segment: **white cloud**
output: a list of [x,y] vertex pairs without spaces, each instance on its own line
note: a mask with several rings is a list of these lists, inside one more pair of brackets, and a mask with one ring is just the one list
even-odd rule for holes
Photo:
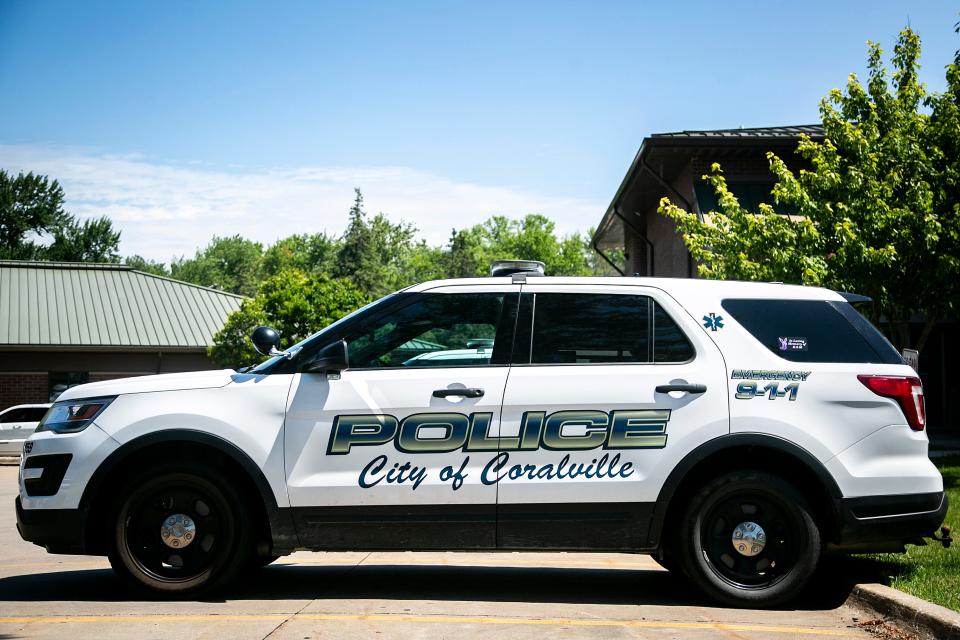
[[338,235],[344,229],[355,186],[362,188],[368,212],[384,211],[392,220],[405,220],[418,226],[421,236],[433,245],[446,242],[451,229],[469,226],[496,214],[518,217],[528,213],[542,213],[555,221],[560,232],[584,231],[599,220],[605,203],[543,195],[515,189],[461,182],[405,167],[328,167],[312,166],[255,170],[211,168],[195,162],[159,162],[137,154],[115,155],[84,149],[47,145],[0,145],[0,167],[8,171],[33,171],[60,180],[66,193],[68,210],[82,218],[108,215],[122,231],[121,252],[167,261],[174,255],[190,255],[213,236],[240,234],[267,244],[288,234],[324,231]]

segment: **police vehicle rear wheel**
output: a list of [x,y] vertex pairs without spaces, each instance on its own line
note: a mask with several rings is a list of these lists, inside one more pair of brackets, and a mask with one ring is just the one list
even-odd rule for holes
[[727,474],[713,480],[696,493],[685,512],[681,522],[680,560],[685,573],[709,596],[725,604],[735,606],[776,606],[796,597],[809,582],[819,561],[821,546],[819,531],[801,494],[781,478],[764,472],[744,470]]
[[229,484],[202,469],[181,469],[155,469],[126,484],[130,488],[119,502],[114,512],[114,538],[109,560],[115,571],[138,587],[173,596],[190,595],[215,588],[230,579],[243,565],[235,560],[252,553],[246,506]]

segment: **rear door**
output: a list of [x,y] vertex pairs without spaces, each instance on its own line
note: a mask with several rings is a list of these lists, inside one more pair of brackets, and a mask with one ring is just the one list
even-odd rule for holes
[[538,284],[534,279],[523,287],[512,368],[505,393],[498,459],[484,470],[484,480],[498,485],[498,545],[503,548],[630,550],[644,548],[652,509],[665,478],[683,456],[698,445],[730,430],[723,361],[717,348],[671,297],[659,289],[633,286],[594,286]]

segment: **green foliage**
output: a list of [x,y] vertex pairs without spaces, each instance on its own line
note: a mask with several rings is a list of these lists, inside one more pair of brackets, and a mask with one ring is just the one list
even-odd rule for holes
[[[944,96],[928,96],[918,78],[920,38],[909,28],[902,31],[892,57],[893,74],[888,76],[879,46],[869,43],[869,77],[866,87],[852,74],[844,91],[832,90],[820,104],[825,137],[820,143],[803,136],[797,151],[811,166],[794,174],[775,154],[767,154],[776,182],[772,194],[775,203],[798,216],[777,215],[773,206],[762,205],[758,213],[744,210],[727,188],[718,167],[707,177],[717,193],[720,211],[710,212],[701,220],[664,199],[659,211],[676,221],[703,277],[779,281],[817,285],[869,295],[875,300],[874,314],[886,316],[899,346],[912,346],[907,322],[915,314],[926,314],[929,324],[915,345],[920,348],[937,318],[956,311],[960,248],[958,240],[956,176],[958,139],[957,112],[959,81]],[[948,74],[960,75],[954,64]],[[931,106],[933,117],[923,106]]]
[[197,251],[193,259],[182,258],[173,260],[170,266],[171,277],[188,282],[249,296],[256,293],[263,250],[261,244],[236,235],[229,237],[214,237],[206,248]]
[[150,260],[138,255],[125,257],[124,263],[137,270],[155,275],[170,277],[169,269],[164,264],[156,261]]
[[[112,222],[105,217],[81,222],[63,209],[64,191],[55,179],[52,183],[44,176],[21,172],[15,177],[0,169],[0,255],[1,259],[117,262],[120,232],[113,229]],[[45,237],[51,238],[53,243],[45,244],[37,241]]]
[[705,278],[736,280],[780,281],[821,285],[824,272],[823,260],[816,253],[814,240],[816,231],[808,220],[795,219],[775,213],[770,205],[761,205],[759,212],[745,210],[728,188],[719,165],[713,164],[713,173],[704,177],[715,189],[720,210],[706,214],[703,220],[665,200],[661,202],[660,211],[675,220],[693,257],[699,264],[699,274]]
[[104,217],[85,220],[81,222],[72,219],[67,221],[54,230],[54,240],[45,253],[45,259],[72,262],[103,262],[114,263],[120,260],[118,249],[121,231],[115,231],[111,219]]
[[290,269],[298,269],[306,273],[330,273],[338,248],[338,241],[325,233],[315,233],[313,234],[295,234],[279,240],[264,251],[260,266],[260,278],[266,278],[276,275],[282,271]]
[[237,367],[255,364],[263,359],[253,348],[249,337],[255,327],[262,325],[273,326],[281,335],[281,348],[287,348],[370,301],[370,297],[350,281],[345,279],[334,279],[324,275],[310,275],[299,269],[287,269],[262,281],[255,297],[243,301],[239,310],[229,316],[224,326],[214,337],[214,342],[208,351],[214,361],[226,367]]
[[370,219],[363,207],[363,197],[360,190],[356,188],[354,205],[350,209],[348,227],[342,238],[332,273],[334,277],[349,278],[362,289],[377,297],[410,283],[409,264],[416,247],[414,240],[416,227],[403,222],[394,224],[381,212]]
[[512,220],[502,216],[495,216],[483,223],[460,231],[453,232],[444,261],[448,277],[486,276],[493,261],[499,259],[529,259],[543,261],[548,275],[590,275],[596,272],[596,264],[591,264],[592,251],[585,237],[575,234],[558,239],[553,221],[541,215],[531,214],[519,220]]

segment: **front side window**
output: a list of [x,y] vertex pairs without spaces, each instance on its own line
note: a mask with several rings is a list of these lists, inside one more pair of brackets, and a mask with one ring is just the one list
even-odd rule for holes
[[392,312],[363,324],[347,340],[350,369],[413,367],[481,366],[496,364],[495,353],[505,347],[498,342],[498,331],[501,327],[505,309],[506,293],[483,293],[421,294],[414,302]]
[[0,416],[0,423],[12,423],[28,421],[27,414],[27,409],[15,409],[7,412]]

